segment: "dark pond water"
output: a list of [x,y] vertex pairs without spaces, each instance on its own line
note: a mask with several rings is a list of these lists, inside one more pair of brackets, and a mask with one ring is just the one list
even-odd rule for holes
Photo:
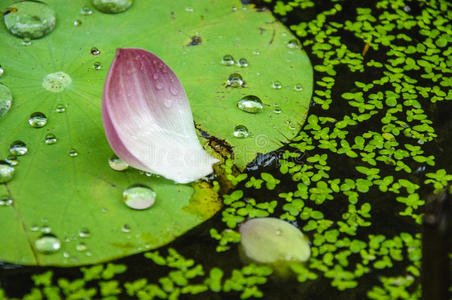
[[[319,279],[299,283],[295,277],[285,278],[269,277],[268,282],[259,286],[264,299],[363,299],[368,297],[368,292],[375,286],[382,286],[381,277],[407,277],[406,268],[412,264],[406,249],[402,249],[402,260],[394,260],[391,268],[375,268],[357,279],[359,286],[341,291],[331,284],[331,278],[326,278],[318,271]],[[449,153],[452,136],[452,111],[447,101],[433,102],[419,96],[426,118],[430,120],[437,136],[431,141],[420,145],[426,154],[435,156],[435,167],[412,161],[406,163],[414,172],[408,173],[394,172],[394,166],[378,163],[375,168],[379,168],[381,177],[400,175],[419,185],[417,192],[421,199],[428,199],[433,191],[432,186],[424,183],[426,173],[442,169],[451,172],[452,157]],[[329,178],[358,178],[355,167],[364,164],[362,160],[342,155],[317,147],[304,153],[287,144],[282,150],[263,156],[248,166],[247,173],[258,178],[263,171],[269,173],[282,181],[275,190],[258,190],[246,188],[242,182],[235,188],[244,190],[246,197],[254,198],[258,202],[280,199],[278,194],[296,191],[299,182],[294,182],[289,174],[280,174],[278,160],[286,150],[301,153],[301,158],[296,160],[296,164],[303,165],[308,157],[328,153]],[[169,248],[173,248],[186,258],[191,258],[203,266],[206,271],[214,267],[221,268],[227,276],[235,269],[240,269],[244,265],[240,258],[237,244],[231,244],[231,250],[219,253],[215,250],[219,242],[210,237],[209,229],[214,228],[220,231],[226,228],[220,211],[216,216],[158,251],[165,256]],[[289,27],[304,22],[312,22],[321,13],[331,9],[339,2],[343,10],[327,18],[327,24],[337,23],[346,25],[346,21],[360,19],[356,8],[370,8],[374,17],[380,16],[386,12],[396,19],[401,9],[415,18],[441,4],[450,8],[444,0],[429,6],[426,1],[415,1],[399,2],[399,8],[391,7],[390,1],[378,1],[387,4],[388,8],[377,8],[377,1],[316,1],[315,5],[304,8],[296,7],[286,15],[274,14],[278,19]],[[391,238],[404,232],[414,235],[421,232],[421,225],[415,223],[412,218],[399,216],[399,212],[404,210],[404,205],[394,199],[399,195],[381,191],[375,185],[368,192],[359,195],[372,205],[372,212],[368,220],[373,225],[366,227],[360,227],[353,239],[366,241],[369,235],[379,234]],[[358,112],[356,108],[351,106],[340,96],[344,93],[360,91],[355,85],[356,81],[369,83],[382,77],[384,71],[374,68],[365,68],[364,72],[352,72],[345,62],[335,65],[334,85],[330,87],[332,103],[327,111],[318,104],[311,106],[309,114],[340,119]],[[74,280],[84,276],[79,268],[56,268],[24,267],[1,263],[0,268],[0,285],[9,297],[21,298],[33,288],[32,276],[50,270],[54,272],[54,285],[59,277]],[[169,268],[156,265],[141,254],[113,262],[127,265],[127,271],[114,277],[122,287],[123,283],[145,278],[151,283],[155,283],[169,272]],[[382,46],[377,50],[370,48],[365,52],[366,42],[351,31],[341,27],[331,34],[340,37],[340,44],[355,53],[364,53],[364,64],[373,60],[386,64],[393,58],[388,53],[390,46]],[[334,200],[320,206],[311,201],[305,201],[305,206],[322,211],[325,218],[335,221],[340,221],[350,204],[343,194],[338,194]],[[359,136],[369,131],[382,132],[382,121],[390,108],[383,106],[372,118],[357,126],[347,127],[349,137]],[[300,37],[301,42],[312,39],[315,43],[303,46],[314,66],[324,64],[324,60],[314,53],[316,45],[323,43],[328,44],[328,40],[315,41],[315,28],[308,28],[306,37]],[[404,34],[411,37],[411,41],[391,41],[407,47],[421,43],[426,39],[416,27],[412,29],[394,29],[391,35]],[[181,299],[240,299],[241,292],[216,293],[208,291],[197,295],[182,295]],[[418,70],[408,70],[409,76],[418,80],[418,85],[426,87],[438,85],[420,76],[422,72]],[[278,12],[282,4],[268,3],[261,1],[257,3],[259,10],[269,9]],[[314,74],[316,84],[314,90],[326,90],[319,82],[326,74],[317,70]],[[414,283],[404,289],[409,295],[415,292],[420,282],[420,276],[413,276]],[[450,56],[447,64],[435,72],[451,77]],[[385,92],[394,88],[387,84],[371,88],[372,93]],[[413,143],[413,139],[400,134],[397,138],[398,144]],[[349,257],[350,265],[354,266],[362,260],[357,254]],[[134,299],[123,290],[115,296],[119,299]],[[286,212],[279,205],[272,215],[277,217]],[[405,121],[406,110],[393,114]],[[86,288],[99,286],[97,280],[87,283]],[[303,227],[306,222],[296,218],[296,226]],[[440,58],[450,48],[441,48]],[[311,241],[315,239],[313,231],[308,231]],[[372,26],[366,32],[376,32]],[[326,29],[325,25],[321,25],[320,32]],[[102,298],[99,294],[93,298]],[[195,282],[202,282],[202,278]]]

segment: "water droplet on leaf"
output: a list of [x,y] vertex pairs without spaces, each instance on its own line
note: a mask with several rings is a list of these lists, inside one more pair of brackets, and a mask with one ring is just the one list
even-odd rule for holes
[[230,66],[234,65],[235,62],[233,56],[228,54],[226,55],[224,55],[222,59],[222,64],[227,65],[225,66]]
[[122,171],[128,168],[128,164],[115,155],[111,155],[113,156],[109,159],[109,164],[112,169],[118,171]]
[[25,143],[21,141],[16,141],[11,144],[9,149],[10,153],[14,155],[21,156],[27,153],[28,149]]
[[44,127],[47,123],[47,118],[43,113],[39,112],[36,112],[31,114],[29,119],[28,122],[32,127],[36,128],[40,128]]
[[302,91],[303,89],[303,88],[302,84],[298,83],[296,85],[295,83],[294,90],[297,91]]
[[8,196],[0,196],[0,207],[5,206],[11,206],[13,204],[13,200]]
[[86,251],[87,247],[85,243],[81,242],[76,245],[76,250],[82,252],[82,251]]
[[89,229],[85,228],[81,228],[83,229],[80,229],[79,234],[79,236],[83,238],[87,238],[90,237],[90,233],[91,234]]
[[61,104],[58,104],[56,107],[56,112],[60,113],[65,112],[66,109],[65,105]]
[[12,34],[21,38],[28,39],[27,43],[29,43],[30,39],[37,39],[43,37],[54,29],[56,22],[55,12],[52,8],[43,2],[37,1],[22,1],[12,4],[8,9],[9,13],[4,15],[4,20],[6,27]]
[[272,87],[275,89],[281,89],[282,87],[282,85],[280,81],[275,81],[272,83]]
[[72,157],[77,157],[79,154],[76,149],[73,148],[69,150],[69,156]]
[[0,119],[10,110],[12,103],[12,95],[8,87],[0,83]]
[[290,40],[287,44],[288,47],[292,49],[296,49],[300,48],[300,44],[298,40],[297,39],[294,39]]
[[92,15],[93,12],[92,11],[89,7],[82,7],[80,11],[81,14],[86,16],[88,15]]
[[102,67],[101,63],[100,62],[96,62],[93,64],[93,68],[96,70],[100,70]]
[[8,155],[6,159],[5,160],[6,162],[12,166],[16,166],[18,163],[17,156],[13,155]]
[[246,126],[242,125],[237,125],[234,129],[233,134],[235,137],[240,138],[247,138],[249,136],[249,132]]
[[71,85],[72,81],[71,77],[66,73],[61,71],[57,72],[51,73],[44,77],[42,83],[42,87],[47,90],[52,92],[57,93],[64,91],[65,89]]
[[263,104],[261,100],[261,99],[256,96],[252,95],[249,95],[244,97],[238,101],[237,106],[239,109],[246,112],[256,114],[254,113],[262,112],[263,110]]
[[95,8],[103,13],[114,14],[123,12],[130,8],[133,3],[133,0],[93,0],[92,2]]
[[130,232],[131,229],[129,225],[128,224],[124,224],[121,229],[122,231],[127,233]]
[[78,27],[83,23],[79,20],[76,20],[73,22],[74,26]]
[[44,139],[45,144],[50,145],[55,144],[57,141],[57,139],[55,135],[51,133],[50,133],[46,135],[45,140]]
[[94,47],[92,47],[90,51],[91,54],[94,55],[99,55],[101,53],[98,48]]
[[144,185],[135,185],[130,187],[123,192],[123,196],[124,202],[127,206],[133,209],[139,210],[146,209],[152,206],[155,202],[156,194],[152,189]]
[[52,254],[58,251],[61,247],[61,243],[60,241],[55,235],[51,234],[44,234],[35,241],[35,246],[38,251],[44,254]]
[[237,63],[238,66],[244,68],[248,66],[248,62],[247,59],[243,58],[240,58]]
[[235,88],[237,88],[243,86],[244,83],[241,75],[237,73],[232,73],[228,78],[228,86]]

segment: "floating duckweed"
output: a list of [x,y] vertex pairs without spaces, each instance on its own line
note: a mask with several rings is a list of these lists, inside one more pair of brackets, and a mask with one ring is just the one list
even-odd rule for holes
[[57,141],[57,139],[55,135],[51,133],[50,133],[45,136],[45,141],[44,139],[45,144],[50,145],[55,144]]
[[29,119],[28,122],[33,128],[40,128],[44,127],[47,123],[47,118],[43,113],[39,112],[36,112],[31,114]]
[[60,71],[58,72],[50,73],[44,77],[42,83],[42,87],[47,90],[56,93],[58,93],[63,91],[71,85],[72,81],[71,77],[66,73],[64,72]]
[[123,198],[125,205],[133,209],[140,210],[146,209],[152,206],[155,202],[156,194],[152,189],[144,185],[134,185],[124,190],[123,194]]
[[43,2],[37,1],[23,1],[12,4],[7,10],[8,14],[4,14],[4,20],[6,27],[13,35],[26,39],[37,39],[43,37],[54,29],[56,21],[55,13],[53,9]]
[[12,179],[14,175],[14,168],[9,164],[5,161],[0,160],[0,183],[6,183],[12,180]]
[[25,143],[19,140],[14,142],[10,145],[10,146],[9,150],[12,155],[21,156],[26,154],[28,150]]
[[69,151],[69,156],[72,157],[77,157],[79,154],[77,150],[73,148],[72,147]]
[[120,13],[125,11],[130,8],[133,3],[133,0],[92,0],[92,2],[95,8],[100,11],[105,13],[112,14]]
[[222,59],[222,64],[227,66],[231,66],[235,64],[235,63],[234,59],[232,55],[226,54],[228,55],[224,55]]
[[237,63],[238,66],[244,68],[248,66],[248,62],[247,59],[243,58],[240,58]]
[[297,39],[294,39],[290,40],[287,44],[288,47],[292,49],[296,49],[300,48],[300,44],[298,40]]
[[272,83],[272,87],[275,89],[281,89],[282,87],[282,83],[279,81],[275,81]]
[[12,95],[8,87],[0,83],[0,119],[10,110],[12,103]]
[[254,113],[262,112],[263,110],[263,104],[261,100],[261,99],[256,96],[252,95],[249,95],[244,97],[238,101],[237,106],[239,109],[246,112],[256,114]]
[[55,235],[51,234],[44,234],[38,238],[35,242],[35,246],[37,250],[41,253],[46,254],[52,254],[57,252],[61,247],[61,243],[60,241]]
[[295,83],[294,90],[297,91],[302,91],[303,89],[303,88],[302,84],[298,83],[296,85]]
[[241,75],[237,73],[232,73],[228,78],[228,86],[235,88],[243,86],[244,82]]
[[93,68],[96,70],[100,70],[102,68],[102,64],[100,62],[96,62],[93,64]]
[[122,171],[128,168],[128,164],[121,159],[115,155],[111,155],[113,156],[109,159],[109,164],[112,169],[118,171]]
[[92,47],[90,51],[91,54],[94,55],[99,55],[100,53],[99,49],[96,47]]
[[237,138],[247,138],[249,136],[249,132],[247,127],[243,125],[238,125],[234,128],[233,135]]

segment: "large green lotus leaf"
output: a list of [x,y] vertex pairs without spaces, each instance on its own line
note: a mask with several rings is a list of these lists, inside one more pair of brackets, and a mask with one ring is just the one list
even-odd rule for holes
[[[157,176],[147,177],[136,170],[112,171],[107,162],[112,153],[103,131],[100,112],[103,83],[117,47],[133,47],[146,49],[161,57],[177,74],[186,90],[197,125],[208,134],[223,140],[233,147],[235,162],[241,169],[258,154],[276,150],[284,139],[293,137],[299,129],[306,116],[312,89],[312,69],[307,56],[302,50],[286,46],[294,37],[267,12],[258,12],[250,7],[243,7],[239,1],[163,1],[137,0],[128,11],[114,15],[104,14],[92,8],[93,15],[82,15],[79,10],[87,4],[86,0],[56,1],[47,0],[48,4],[56,10],[57,24],[53,32],[27,46],[23,45],[22,40],[10,34],[2,23],[0,30],[0,63],[5,71],[0,81],[11,89],[14,99],[12,109],[0,119],[0,155],[5,158],[11,143],[19,139],[27,144],[28,153],[19,159],[13,180],[0,186],[0,195],[9,195],[14,201],[13,205],[0,207],[0,260],[29,265],[53,265],[66,266],[96,263],[158,247],[167,243],[212,216],[220,207],[214,193],[208,189],[189,185],[178,185]],[[125,206],[122,200],[122,191],[133,184],[146,184],[157,192],[156,203],[149,210],[135,211]],[[47,227],[62,241],[61,249],[53,254],[42,254],[36,250],[35,241]],[[73,82],[58,94],[42,87],[43,78],[50,73],[61,71],[69,75]],[[245,95],[257,95],[265,105],[264,111],[254,115],[236,109],[236,102]],[[38,129],[33,128],[27,123],[32,112],[43,112],[48,118],[47,126]],[[235,59],[246,58],[249,64],[246,68],[222,65],[221,60],[225,54],[233,55]],[[234,72],[240,73],[246,83],[243,88],[227,87],[227,77]],[[232,135],[235,125],[246,125],[251,136],[240,140]],[[47,133],[52,133],[59,139],[56,144],[48,145],[43,142]],[[89,238],[80,238],[77,233],[84,228],[90,229]],[[201,36],[201,44],[189,46],[193,36]],[[0,8],[3,12],[13,2],[1,1]],[[54,109],[61,104],[66,106],[66,112],[59,113]],[[272,81],[280,81],[283,87],[279,89],[272,88]],[[90,49],[96,46],[102,54],[92,56]],[[88,250],[78,252],[77,247],[82,241]],[[78,150],[78,157],[68,156],[71,148]],[[293,90],[296,83],[304,86],[302,91]],[[95,62],[101,62],[102,69],[92,68]],[[126,224],[130,226],[130,232],[123,232],[122,227]],[[274,112],[275,104],[282,110],[279,114]],[[74,26],[74,20],[82,21],[80,26]]]

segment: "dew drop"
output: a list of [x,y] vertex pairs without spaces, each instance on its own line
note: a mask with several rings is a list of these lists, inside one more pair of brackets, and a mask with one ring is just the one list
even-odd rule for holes
[[228,54],[226,55],[224,55],[222,59],[222,64],[228,66],[230,66],[234,65],[235,62],[233,56]]
[[13,204],[13,200],[8,196],[0,196],[0,207],[5,206],[11,206]]
[[256,96],[252,95],[248,95],[239,100],[237,104],[237,107],[241,110],[246,112],[255,114],[263,111],[263,104],[261,100],[261,99]]
[[272,83],[272,87],[275,89],[281,89],[282,87],[282,83],[279,81],[275,81]]
[[278,104],[274,104],[274,108],[273,112],[277,114],[280,114],[282,110],[281,109]]
[[82,7],[80,11],[81,14],[86,16],[91,15],[92,15],[93,12],[92,11],[89,7]]
[[18,163],[17,156],[13,155],[8,155],[6,159],[5,160],[8,164],[12,166],[16,166]]
[[235,88],[242,87],[244,83],[244,82],[241,75],[237,73],[232,73],[228,78],[228,86]]
[[83,238],[87,238],[90,237],[90,233],[91,234],[89,229],[85,228],[81,228],[79,231],[79,236]]
[[86,251],[87,247],[85,243],[81,242],[76,245],[76,250],[82,252],[82,251]]
[[31,39],[29,38],[23,38],[22,43],[24,46],[29,46],[33,43],[31,43]]
[[12,95],[9,88],[6,86],[0,83],[0,119],[10,110],[12,103]]
[[237,125],[234,129],[233,134],[235,137],[240,138],[247,138],[249,136],[249,132],[246,126],[242,125]]
[[294,90],[297,91],[302,91],[303,89],[303,88],[302,84],[298,83],[296,85],[295,83]]
[[297,39],[293,39],[289,41],[288,40],[287,46],[292,49],[296,49],[300,48],[300,44],[298,40]]
[[50,233],[51,231],[51,230],[50,226],[46,225],[43,225],[40,230],[42,231],[40,232],[46,233]]
[[73,148],[72,147],[69,151],[69,156],[72,157],[77,157],[79,154],[77,150]]
[[146,209],[152,206],[155,202],[156,194],[152,189],[144,185],[134,185],[124,190],[123,194],[123,198],[125,205],[133,209],[140,210]]
[[128,224],[124,224],[121,229],[122,231],[127,233],[130,232],[131,229],[129,225]]
[[30,226],[30,230],[33,232],[35,232],[39,230],[39,226],[35,224],[34,224]]
[[73,23],[74,26],[78,27],[83,23],[79,20],[75,20]]
[[47,123],[47,118],[43,113],[39,112],[36,112],[31,114],[29,119],[28,122],[30,125],[31,126],[35,128],[40,128],[44,127]]
[[29,43],[29,39],[37,39],[42,37],[49,33],[54,29],[56,22],[55,12],[52,8],[43,2],[37,1],[22,1],[12,4],[7,10],[8,14],[4,14],[4,21],[7,28],[12,34],[21,38],[27,38]]
[[123,12],[130,8],[133,3],[133,0],[93,0],[92,2],[95,8],[103,13],[114,14]]
[[2,66],[0,64],[0,77],[4,74],[4,70]]
[[91,54],[94,55],[99,55],[101,53],[98,48],[94,47],[92,47],[90,51]]
[[254,50],[253,53],[255,55],[260,55],[260,51],[258,50]]
[[61,113],[65,112],[66,110],[66,109],[65,105],[61,104],[58,104],[56,107],[56,112]]
[[185,11],[190,12],[194,12],[194,9],[191,7],[187,7],[186,6]]
[[25,143],[21,141],[18,140],[18,141],[13,142],[10,146],[9,150],[12,155],[21,156],[26,154],[28,150]]
[[51,234],[42,234],[35,242],[35,246],[38,251],[44,254],[52,254],[58,251],[61,247],[61,243],[60,241],[55,235]]
[[93,68],[96,70],[100,70],[102,67],[101,63],[100,62],[96,62],[93,64]]
[[112,169],[116,171],[122,171],[128,168],[128,164],[121,159],[115,155],[111,155],[113,156],[109,159],[109,164]]
[[55,144],[57,141],[57,139],[55,135],[51,133],[50,133],[45,136],[45,141],[44,139],[45,144],[50,145]]
[[248,62],[247,59],[243,58],[240,58],[237,63],[238,66],[242,68],[244,68],[248,66]]

